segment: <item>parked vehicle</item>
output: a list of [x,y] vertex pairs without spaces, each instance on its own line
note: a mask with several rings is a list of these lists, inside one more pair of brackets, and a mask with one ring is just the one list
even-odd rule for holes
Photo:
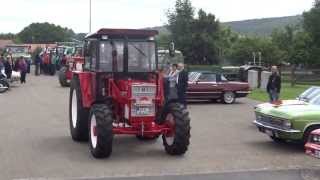
[[190,133],[190,121],[189,114],[185,108],[174,99],[166,102],[163,95],[164,87],[162,73],[157,71],[157,51],[155,37],[159,32],[150,30],[110,29],[102,29],[95,33],[87,36],[85,40],[84,51],[85,63],[83,72],[73,71],[70,90],[69,109],[69,119],[71,136],[73,140],[78,141],[89,140],[89,147],[92,155],[96,158],[103,158],[111,155],[114,135],[126,134],[129,135],[134,135],[139,139],[144,140],[157,139],[161,134],[164,146],[166,152],[171,155],[182,155],[187,151],[189,143]]
[[9,89],[10,85],[7,79],[6,80],[6,76],[3,69],[1,72],[0,70],[0,93],[4,93],[5,92]]
[[66,87],[70,86],[70,84],[72,77],[72,71],[82,71],[83,69],[84,60],[83,53],[83,47],[81,46],[76,46],[78,47],[74,47],[72,51],[72,56],[66,57],[66,61],[64,65],[63,63],[62,66],[59,72],[59,77],[58,75],[59,82],[62,87]]
[[265,103],[259,105],[255,107],[256,120],[253,123],[257,126],[259,131],[266,134],[273,140],[277,142],[294,141],[299,141],[305,144],[308,140],[310,133],[314,130],[320,128],[320,87],[311,87],[303,93],[295,100],[291,100],[281,101],[277,104]]
[[312,131],[309,136],[308,141],[305,145],[306,154],[310,155],[317,158],[320,158],[320,129],[315,129],[317,130]]
[[187,98],[190,99],[214,100],[220,100],[227,104],[231,104],[235,102],[237,98],[246,97],[251,91],[248,83],[241,82],[229,81],[221,74],[210,72],[189,72],[189,78],[187,94]]

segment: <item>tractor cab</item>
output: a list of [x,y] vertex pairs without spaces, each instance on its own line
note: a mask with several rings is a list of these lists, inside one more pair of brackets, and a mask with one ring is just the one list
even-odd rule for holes
[[129,76],[133,74],[140,73],[144,73],[155,72],[157,69],[157,55],[155,37],[158,33],[157,31],[143,30],[118,30],[102,29],[96,33],[87,36],[85,42],[85,68],[92,71],[96,71],[110,73],[118,73],[125,74]]
[[73,72],[70,91],[69,109],[70,129],[73,140],[78,141],[89,139],[90,149],[93,156],[97,158],[107,157],[111,154],[113,136],[122,134],[133,135],[142,140],[151,139],[157,139],[161,134],[163,137],[164,144],[166,152],[172,155],[180,155],[185,153],[189,144],[190,132],[190,121],[187,110],[181,105],[175,101],[165,104],[164,101],[163,79],[161,73],[157,72],[158,66],[157,46],[155,41],[155,37],[159,32],[151,30],[117,29],[102,29],[97,32],[89,35],[85,38],[84,49],[84,66],[83,71]]

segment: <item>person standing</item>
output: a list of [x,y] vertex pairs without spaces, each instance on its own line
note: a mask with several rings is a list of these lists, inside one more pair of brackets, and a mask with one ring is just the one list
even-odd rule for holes
[[11,57],[7,57],[4,61],[5,72],[7,76],[8,79],[11,79],[12,71],[13,70],[12,67],[11,61]]
[[174,99],[178,99],[177,84],[178,77],[178,73],[179,73],[177,69],[178,65],[177,64],[173,64],[171,68],[171,70],[167,77],[169,89],[168,92],[167,98],[169,101]]
[[186,94],[188,85],[188,72],[185,70],[184,65],[183,63],[179,63],[178,66],[179,73],[178,74],[177,88],[178,92],[178,99],[179,103],[180,103],[185,107],[183,108],[187,108]]
[[41,61],[42,61],[39,54],[37,54],[35,58],[35,75],[38,76],[40,75],[40,69]]
[[21,84],[26,83],[27,66],[27,64],[24,58],[22,57],[20,57],[18,64],[19,70],[21,74],[20,81]]
[[281,78],[279,74],[277,66],[272,66],[271,70],[272,74],[269,78],[267,86],[267,91],[269,95],[270,101],[271,103],[279,100],[279,95],[281,91]]

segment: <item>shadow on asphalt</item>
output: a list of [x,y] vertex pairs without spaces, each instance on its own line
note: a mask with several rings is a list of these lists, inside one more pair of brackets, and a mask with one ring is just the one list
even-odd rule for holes
[[236,105],[240,105],[247,104],[240,101],[237,101],[233,104],[225,104],[221,102],[209,101],[201,100],[197,101],[195,100],[191,100],[193,101],[188,101],[188,105],[213,105],[211,104],[218,105],[229,106]]
[[[138,140],[135,136],[115,136],[113,142],[113,151],[110,157],[102,160],[109,161],[123,161],[127,162],[128,159],[133,160],[140,160],[145,157],[157,159],[162,158],[167,155],[162,144],[162,139],[160,136],[157,140],[145,141]],[[37,143],[39,153],[45,152],[51,154],[55,154],[59,157],[63,157],[71,160],[72,161],[87,161],[89,157],[93,159],[90,153],[89,148],[89,142],[76,142],[72,140],[70,136],[58,136],[54,137],[44,138]],[[184,157],[182,156],[178,157],[170,156],[170,158],[179,159]]]
[[258,150],[273,149],[277,151],[278,153],[282,153],[286,154],[291,153],[295,154],[298,153],[304,153],[304,148],[302,144],[298,143],[290,142],[279,143],[273,142],[270,138],[270,141],[259,141],[247,143],[252,146],[253,146]]

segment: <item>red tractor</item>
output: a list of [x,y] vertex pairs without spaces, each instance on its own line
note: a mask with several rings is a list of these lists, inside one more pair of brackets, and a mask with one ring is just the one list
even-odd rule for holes
[[[62,66],[60,70],[59,71],[59,82],[62,87],[66,87],[70,86],[70,82],[72,78],[73,71],[82,71],[82,67],[84,63],[84,59],[82,54],[83,48],[82,46],[76,46],[78,47],[73,47],[71,51],[74,51],[71,55],[67,52],[71,50],[67,48],[63,49],[63,52],[61,56],[61,64]],[[64,52],[65,50],[66,52],[66,53]]]
[[157,49],[155,37],[158,33],[157,31],[149,30],[117,29],[102,29],[95,33],[87,36],[85,40],[84,50],[85,62],[83,72],[73,72],[70,91],[69,108],[69,117],[71,136],[74,141],[84,141],[89,140],[90,151],[95,158],[103,158],[111,156],[114,135],[134,135],[141,140],[148,140],[157,139],[161,134],[166,152],[171,155],[182,155],[187,151],[190,137],[190,120],[188,111],[175,99],[165,100],[164,93],[164,80],[161,73],[157,71]]

